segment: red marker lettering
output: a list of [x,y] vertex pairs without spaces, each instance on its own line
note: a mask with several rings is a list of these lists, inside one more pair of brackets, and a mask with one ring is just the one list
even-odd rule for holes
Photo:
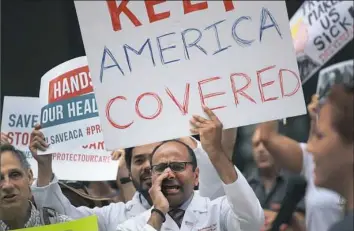
[[[298,91],[300,87],[300,83],[301,81],[300,79],[295,72],[292,71],[287,69],[280,69],[279,72],[279,78],[281,91],[282,97],[283,99],[285,95],[286,96],[289,97],[293,95]],[[283,72],[285,72],[286,71],[292,73],[293,75],[297,80],[297,84],[294,90],[290,93],[285,94],[284,92],[283,77]]]
[[275,100],[279,98],[277,97],[265,98],[263,88],[271,85],[276,81],[271,81],[264,83],[262,83],[261,77],[261,73],[262,73],[269,70],[274,68],[275,66],[275,65],[264,68],[258,71],[257,70],[257,74],[258,86],[261,97],[261,99],[263,103],[269,101]]
[[186,14],[196,11],[203,10],[208,8],[208,4],[207,2],[203,2],[194,4],[191,3],[191,0],[183,0],[184,15],[185,14]]
[[110,114],[110,110],[113,103],[117,100],[127,100],[126,97],[122,96],[117,96],[109,101],[106,107],[106,117],[111,125],[116,128],[121,129],[125,129],[131,126],[134,122],[133,120],[131,123],[124,125],[120,125],[113,121]]
[[161,20],[167,18],[169,18],[170,14],[170,12],[169,11],[160,13],[156,13],[154,9],[154,6],[158,4],[160,4],[166,2],[166,0],[162,0],[156,1],[148,0],[150,1],[145,1],[145,4],[146,8],[150,23]]
[[[204,95],[202,89],[202,85],[209,82],[213,81],[218,80],[221,78],[219,77],[211,77],[213,78],[206,79],[198,82],[198,86],[201,102],[202,106],[205,106],[205,99],[225,94],[225,92],[220,92],[212,93]],[[209,108],[212,110],[220,109],[225,107],[227,106],[218,106],[220,107]]]
[[[239,103],[238,94],[242,95],[244,97],[254,103],[256,103],[256,101],[250,96],[246,93],[245,94],[245,90],[249,88],[251,85],[251,79],[247,74],[241,73],[233,73],[235,74],[231,74],[230,77],[232,89],[234,96],[234,100],[236,105],[240,104]],[[247,81],[246,85],[245,85],[239,89],[236,89],[235,78],[236,77],[241,77],[247,80]]]
[[187,82],[186,86],[184,98],[183,105],[182,105],[178,102],[176,98],[172,93],[169,88],[165,88],[166,92],[179,109],[182,113],[182,115],[184,115],[188,114],[189,96],[190,88],[190,84],[188,83]]
[[125,14],[136,27],[142,25],[140,21],[138,19],[127,6],[129,0],[122,0],[119,5],[118,8],[115,0],[106,0],[111,18],[113,29],[114,31],[118,31],[122,29],[120,18],[120,16],[123,12]]
[[[149,120],[155,119],[158,115],[159,116],[162,110],[162,106],[163,106],[161,98],[155,93],[149,92],[148,92],[141,95],[137,98],[136,103],[135,110],[139,117]],[[149,116],[145,116],[140,112],[139,107],[140,101],[146,96],[151,96],[156,99],[157,103],[158,101],[158,106],[156,111],[153,115]]]
[[223,0],[226,12],[230,11],[234,9],[234,6],[232,0]]

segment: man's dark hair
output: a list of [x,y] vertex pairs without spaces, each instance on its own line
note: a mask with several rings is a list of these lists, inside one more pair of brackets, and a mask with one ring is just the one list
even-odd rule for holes
[[353,143],[354,134],[353,125],[354,127],[353,118],[353,104],[354,90],[354,86],[349,84],[337,84],[332,87],[328,96],[328,100],[332,107],[332,120],[334,128],[338,133],[341,137],[344,142],[348,144]]
[[[186,147],[190,156],[193,168],[193,172],[196,169],[197,165],[197,160],[194,151],[186,144],[176,139],[171,139],[173,140],[168,140],[164,141],[156,147],[155,148],[152,153],[152,155],[154,154],[159,147],[165,143],[174,141],[175,142],[180,143]],[[126,148],[125,151],[125,159],[128,170],[131,171],[132,154],[133,150],[136,147],[132,147],[130,148]]]
[[20,162],[22,167],[26,170],[29,170],[31,166],[30,165],[27,159],[25,153],[17,149],[13,146],[10,144],[3,144],[1,145],[0,146],[0,154],[7,151],[11,152],[17,157]]
[[[197,159],[195,153],[192,148],[183,142],[179,140],[175,139],[171,139],[173,140],[168,140],[164,141],[156,147],[155,148],[152,153],[152,157],[159,148],[166,143],[171,142],[176,142],[181,144],[187,148],[189,156],[192,164],[193,170],[194,172],[197,167]],[[151,159],[152,161],[152,158]]]
[[134,148],[135,147],[130,147],[132,148],[126,148],[125,151],[125,159],[128,170],[131,171],[132,154],[132,152]]

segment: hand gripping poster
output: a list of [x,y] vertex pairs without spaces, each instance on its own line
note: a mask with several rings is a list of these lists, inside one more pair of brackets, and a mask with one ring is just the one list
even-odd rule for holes
[[348,43],[353,40],[353,27],[354,7],[352,1],[305,1],[299,9],[291,19],[290,24],[293,40],[296,52],[300,75],[303,84],[310,78],[328,61]]

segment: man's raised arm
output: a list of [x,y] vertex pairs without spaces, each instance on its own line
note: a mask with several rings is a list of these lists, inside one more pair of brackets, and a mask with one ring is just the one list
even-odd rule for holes
[[[285,136],[278,133],[278,121],[272,121],[264,123],[258,126],[255,132],[260,136],[260,140],[265,146],[270,153],[282,167],[291,171],[295,173],[300,173],[303,169],[304,156],[302,147],[297,141]],[[318,96],[314,95],[311,102],[308,106],[308,110],[311,120],[311,127],[309,135],[309,140],[312,138],[315,120],[315,116],[318,103]]]
[[[49,207],[53,209],[57,212],[68,216],[74,219],[77,219],[92,215],[97,215],[99,224],[100,231],[110,230],[114,230],[117,224],[111,224],[111,221],[121,218],[122,222],[125,218],[124,214],[125,208],[125,203],[119,203],[111,204],[102,208],[97,208],[91,209],[87,207],[77,207],[73,206],[63,193],[58,183],[58,180],[53,173],[52,168],[52,155],[37,155],[37,149],[44,151],[47,149],[48,145],[45,141],[43,133],[39,130],[41,126],[37,125],[31,135],[30,149],[33,156],[36,160],[38,164],[38,179],[33,182],[31,189],[37,208]],[[113,214],[116,219],[112,219]]]
[[263,224],[264,220],[264,214],[261,206],[254,192],[240,172],[236,170],[232,162],[222,148],[222,124],[214,113],[208,108],[204,107],[204,110],[210,119],[205,119],[199,116],[193,116],[191,122],[194,127],[190,130],[194,133],[199,133],[203,148],[207,153],[222,182],[226,197],[222,202],[220,218],[222,222],[224,230],[259,230]]

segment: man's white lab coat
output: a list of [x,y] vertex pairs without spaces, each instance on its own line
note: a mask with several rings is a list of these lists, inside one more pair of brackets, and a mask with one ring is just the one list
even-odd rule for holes
[[[142,195],[136,192],[132,200],[126,203],[111,203],[110,205],[99,208],[91,209],[87,207],[74,207],[61,191],[57,178],[55,177],[49,185],[44,187],[37,187],[37,182],[35,181],[32,186],[32,191],[36,204],[38,208],[47,207],[53,208],[59,213],[69,216],[73,219],[77,219],[92,215],[98,216],[99,230],[102,231],[111,231],[116,230],[117,226],[130,218],[138,215],[147,210],[151,207]],[[194,150],[197,158],[198,166],[200,170],[199,179],[199,195],[212,199],[215,199],[221,196],[225,195],[220,177],[218,175],[207,154],[202,148],[200,142],[198,142],[198,146]],[[247,197],[252,198],[252,200],[246,200],[252,203],[248,205],[249,209],[246,211],[251,211],[248,217],[251,218],[245,222],[258,223],[263,217],[263,211],[251,187],[247,184],[247,186],[249,194]],[[247,183],[247,182],[242,174],[238,171],[239,178],[238,181],[243,180]],[[238,195],[237,189],[234,193]],[[241,200],[245,200],[245,198],[240,198]]]
[[[186,211],[181,224],[181,228],[179,228],[172,218],[166,213],[166,221],[162,224],[161,231],[259,231],[263,223],[263,212],[260,211],[256,212],[258,204],[257,199],[251,191],[248,184],[243,177],[231,184],[228,185],[222,184],[226,195],[211,201],[209,198],[200,196],[196,191]],[[147,223],[151,215],[151,209],[117,226],[117,231],[157,231]]]

